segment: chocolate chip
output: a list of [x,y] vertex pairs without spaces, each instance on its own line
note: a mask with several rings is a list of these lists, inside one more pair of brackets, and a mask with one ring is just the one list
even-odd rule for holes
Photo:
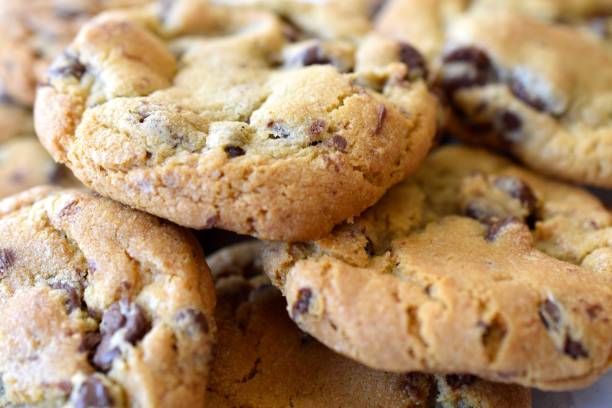
[[271,120],[267,124],[267,128],[271,130],[272,133],[269,134],[269,138],[273,139],[277,139],[281,138],[285,139],[289,137],[291,135],[289,131],[287,130],[283,124]]
[[111,305],[103,315],[100,330],[102,335],[102,339],[95,353],[93,360],[94,365],[101,370],[106,372],[112,368],[112,362],[120,353],[119,349],[111,346],[111,339],[116,332],[124,328],[122,339],[134,345],[137,342],[143,338],[150,329],[151,326],[143,310],[139,305],[123,300]]
[[66,296],[65,305],[68,313],[70,313],[76,309],[80,309],[82,305],[82,302],[80,290],[69,284],[61,282],[56,282],[51,285],[52,288],[58,290],[62,290],[66,292]]
[[4,275],[15,263],[15,254],[13,250],[6,248],[0,248],[0,276]]
[[224,150],[229,157],[233,158],[244,155],[246,153],[244,149],[238,146],[232,145],[228,145],[224,147]]
[[324,120],[318,119],[313,121],[309,129],[309,135],[313,137],[317,137],[322,133],[323,133],[326,127],[326,123]]
[[506,110],[502,110],[499,114],[499,119],[501,130],[506,133],[516,132],[522,128],[522,122],[518,115],[510,111]]
[[513,176],[504,176],[502,177],[498,177],[495,181],[495,186],[506,193],[511,197],[520,201],[521,205],[531,213],[536,210],[537,201],[532,189],[524,181],[517,177]]
[[9,178],[9,182],[14,185],[18,185],[24,182],[26,178],[27,175],[22,171],[18,170],[10,174]]
[[467,386],[472,384],[476,381],[476,377],[472,375],[466,374],[451,374],[445,376],[445,380],[448,385],[451,389],[455,390],[464,386]]
[[516,78],[512,78],[509,85],[512,93],[516,97],[521,100],[528,105],[537,110],[543,112],[550,112],[546,105],[545,101],[541,98],[529,92],[523,83]]
[[589,20],[587,25],[588,29],[598,37],[602,39],[605,39],[611,36],[610,31],[608,23],[609,18],[605,17],[596,17],[590,20]]
[[313,65],[323,65],[330,64],[331,60],[326,56],[323,49],[318,45],[312,45],[303,50],[294,62],[293,66],[294,65],[308,66]]
[[76,394],[75,408],[102,408],[111,407],[113,404],[113,400],[109,391],[99,378],[95,376],[90,376],[82,383]]
[[385,105],[381,104],[378,108],[377,115],[377,120],[376,127],[374,133],[376,135],[378,135],[381,131],[383,127],[385,118],[387,113]]
[[64,59],[63,63],[58,66],[53,66],[49,69],[48,73],[50,77],[59,77],[64,78],[69,77],[73,77],[79,80],[83,77],[87,69],[87,67],[79,61],[77,57],[71,54],[64,54]]
[[475,47],[467,47],[457,48],[444,56],[443,61],[445,65],[463,64],[467,69],[461,75],[444,76],[442,83],[443,87],[447,92],[452,93],[459,89],[464,88],[478,86],[482,86],[488,83],[495,81],[497,76],[493,65],[489,57],[485,51]]
[[400,45],[399,57],[401,62],[403,62],[410,69],[409,75],[413,78],[420,77],[426,79],[428,75],[427,65],[425,60],[421,53],[415,48],[411,45],[405,42],[401,42]]
[[200,311],[195,309],[190,308],[188,309],[182,310],[177,314],[176,318],[177,322],[186,324],[189,335],[195,335],[198,333],[208,333],[210,329],[208,320],[204,314]]
[[297,299],[292,308],[292,316],[295,317],[308,312],[312,295],[311,289],[307,288],[301,288],[298,292]]
[[589,355],[587,351],[581,343],[570,338],[569,334],[565,337],[564,349],[564,353],[569,356],[573,359],[584,358],[588,358]]
[[103,337],[97,348],[94,355],[92,360],[92,364],[99,370],[103,372],[108,372],[112,368],[112,364],[116,357],[118,357],[120,353],[119,349],[111,345],[111,337]]
[[495,240],[500,232],[507,226],[514,223],[522,223],[518,218],[514,217],[505,217],[505,218],[495,221],[490,224],[485,237],[486,240],[491,242]]
[[546,329],[551,330],[558,331],[561,320],[561,311],[558,305],[549,299],[545,299],[543,303],[540,306],[538,314],[540,318]]
[[325,144],[337,150],[342,152],[346,152],[346,151],[348,144],[347,140],[343,137],[339,135],[334,135],[334,136],[326,141]]

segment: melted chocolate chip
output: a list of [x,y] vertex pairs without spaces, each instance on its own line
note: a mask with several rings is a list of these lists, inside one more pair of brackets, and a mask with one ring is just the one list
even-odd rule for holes
[[312,297],[312,293],[311,289],[307,288],[301,288],[298,292],[297,299],[292,308],[292,316],[296,317],[301,314],[307,313],[309,309],[311,297]]
[[347,140],[343,137],[339,135],[334,135],[334,136],[326,141],[325,144],[337,150],[342,152],[346,152],[346,151],[348,144]]
[[448,385],[451,389],[455,390],[464,386],[471,385],[476,381],[476,377],[472,375],[466,374],[451,374],[445,376],[445,380]]
[[73,77],[79,80],[81,79],[87,70],[87,67],[79,61],[77,57],[71,54],[65,54],[64,56],[65,62],[59,66],[53,66],[50,68],[48,73],[50,77],[59,77],[64,78],[69,77]]
[[188,333],[193,336],[199,333],[208,333],[210,329],[208,320],[204,314],[200,311],[195,309],[190,308],[181,311],[177,314],[176,318],[177,322],[181,323],[183,322],[187,324],[188,328]]
[[511,176],[504,176],[496,179],[495,182],[495,186],[506,193],[511,197],[520,201],[521,205],[531,212],[535,211],[537,203],[537,201],[532,189],[524,181],[517,177]]
[[565,354],[569,356],[573,359],[586,358],[589,356],[588,352],[581,343],[572,339],[567,335],[565,339],[564,348],[563,350]]
[[326,65],[331,63],[331,61],[325,54],[323,49],[318,45],[312,45],[303,50],[300,54],[296,61],[296,65],[306,66],[315,65]]
[[522,223],[518,218],[514,217],[508,217],[498,220],[490,224],[487,232],[485,236],[486,240],[491,242],[495,240],[500,232],[507,226],[514,223]]
[[64,7],[57,7],[53,9],[53,14],[57,17],[61,19],[67,19],[65,20],[74,19],[80,16],[84,16],[87,15],[86,11],[81,9],[77,9]]
[[73,200],[66,205],[59,211],[58,216],[61,218],[69,217],[79,212],[81,207],[77,207],[79,203],[78,200]]
[[120,353],[119,349],[111,346],[111,339],[117,331],[123,329],[122,340],[129,342],[133,345],[144,337],[150,331],[151,326],[143,310],[139,305],[122,300],[111,305],[105,313],[104,313],[100,327],[102,338],[93,358],[93,364],[99,369],[105,372],[112,368],[112,362]]
[[450,93],[462,88],[481,86],[496,80],[497,76],[493,65],[489,57],[485,51],[475,47],[463,47],[454,50],[444,56],[443,61],[445,65],[456,64],[461,64],[466,66],[466,70],[461,76],[455,76],[445,77],[442,84],[445,90]]
[[81,385],[76,394],[75,408],[105,408],[113,405],[113,400],[109,391],[99,378],[95,376],[90,376]]
[[238,146],[230,145],[224,146],[224,150],[228,156],[228,157],[233,158],[240,156],[247,154],[246,153],[244,149]]
[[538,314],[540,318],[546,329],[551,330],[558,331],[561,320],[561,311],[558,305],[549,299],[545,299],[543,303],[540,306]]
[[426,79],[428,75],[427,65],[425,60],[421,53],[418,50],[408,43],[402,42],[400,45],[399,57],[401,62],[402,62],[408,67],[410,71],[409,75],[413,78],[417,77],[421,77]]
[[525,85],[516,78],[512,78],[509,85],[512,93],[515,96],[531,107],[539,111],[544,112],[550,112],[546,105],[545,101],[541,98],[528,91]]
[[15,254],[13,250],[6,248],[0,248],[0,277],[6,273],[15,263]]

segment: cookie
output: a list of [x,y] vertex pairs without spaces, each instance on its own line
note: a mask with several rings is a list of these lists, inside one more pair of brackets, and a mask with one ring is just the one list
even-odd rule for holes
[[215,317],[218,324],[219,338],[216,358],[212,366],[208,390],[208,404],[215,407],[303,407],[422,407],[435,405],[443,408],[464,407],[518,408],[531,406],[530,391],[524,387],[487,382],[468,375],[431,375],[419,373],[398,374],[373,370],[333,352],[297,328],[285,311],[286,302],[278,290],[272,287],[262,271],[257,258],[262,248],[261,242],[253,241],[226,248],[207,258],[216,281],[218,301]]
[[216,227],[268,239],[299,240],[323,236],[336,224],[362,211],[377,201],[387,189],[415,169],[429,149],[434,132],[436,104],[423,79],[424,59],[409,45],[375,36],[362,40],[359,47],[349,41],[312,39],[293,44],[281,19],[268,11],[216,6],[197,0],[184,0],[126,12],[108,13],[87,24],[67,51],[49,69],[50,85],[39,89],[35,118],[39,138],[57,162],[65,163],[82,182],[99,193],[181,225],[199,229]]
[[148,3],[144,0],[32,0],[28,1],[16,0],[3,0],[0,4],[0,94],[8,95],[20,104],[31,106],[34,101],[36,82],[44,82],[46,67],[51,60],[66,47],[83,23],[98,13],[109,8],[123,7]]
[[0,368],[2,383],[0,406],[66,406],[70,407],[143,406],[203,406],[215,324],[212,316],[215,301],[213,283],[200,248],[194,238],[179,228],[99,196],[73,190],[39,187],[0,201],[0,233],[2,244],[0,250]]
[[463,372],[491,380],[555,390],[585,386],[595,381],[610,365],[612,350],[612,328],[609,318],[612,306],[612,215],[595,197],[580,189],[545,179],[485,151],[459,146],[448,146],[435,151],[416,174],[391,189],[375,206],[321,240],[297,244],[271,243],[264,255],[264,269],[288,299],[288,311],[300,327],[335,350],[374,368],[395,371]]
[[612,97],[612,72],[602,68],[612,65],[612,49],[590,35],[566,25],[556,24],[515,12],[484,5],[467,10],[465,1],[444,2],[429,0],[426,7],[420,2],[402,0],[390,3],[379,17],[378,26],[388,35],[399,38],[410,38],[413,43],[436,67],[435,84],[440,87],[452,113],[446,125],[450,132],[470,142],[508,151],[536,170],[560,178],[607,188],[612,187],[612,126],[609,120]]

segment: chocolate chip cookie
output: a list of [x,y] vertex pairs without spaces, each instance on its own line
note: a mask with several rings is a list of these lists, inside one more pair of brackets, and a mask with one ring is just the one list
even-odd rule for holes
[[50,85],[39,90],[36,109],[36,124],[39,138],[56,160],[67,165],[82,182],[101,194],[185,226],[201,229],[217,227],[269,239],[298,240],[322,236],[330,231],[334,225],[372,205],[390,187],[415,169],[430,147],[435,125],[435,101],[424,82],[422,60],[402,58],[405,45],[375,36],[364,39],[358,47],[349,41],[312,39],[293,44],[282,20],[270,11],[214,6],[199,0],[181,0],[132,11],[105,14],[86,25],[66,52],[49,68]]
[[272,243],[265,253],[264,268],[287,297],[291,316],[300,327],[334,349],[374,368],[397,371],[465,372],[491,380],[515,383],[547,389],[565,389],[587,385],[608,369],[612,351],[612,326],[609,318],[612,307],[612,214],[594,197],[581,189],[548,180],[484,151],[460,146],[448,146],[435,151],[416,174],[391,189],[376,205],[351,222],[337,227],[332,234],[320,240],[297,244]]
[[[604,67],[612,66],[612,47],[573,24],[562,24],[547,20],[530,8],[549,2],[477,2],[429,0],[425,3],[412,0],[397,0],[389,3],[379,16],[377,24],[381,31],[395,38],[408,38],[432,63],[435,73],[433,81],[440,88],[451,113],[447,126],[451,132],[470,142],[508,151],[531,167],[547,174],[573,181],[607,188],[612,187],[612,125],[610,118],[612,103],[612,72]],[[563,8],[559,7],[559,15],[563,15]],[[499,6],[509,3],[515,6]],[[576,13],[580,6],[576,2]]]
[[202,253],[194,238],[181,229],[107,199],[74,190],[39,187],[0,201],[0,299],[0,367],[1,379],[0,406],[68,406],[72,407],[143,406],[202,406],[215,327],[212,315],[215,301],[212,281]]
[[419,373],[398,374],[373,370],[333,352],[297,328],[287,315],[284,298],[262,273],[258,258],[262,246],[260,242],[253,241],[224,249],[207,258],[216,281],[218,302],[215,314],[219,329],[219,339],[217,355],[212,367],[208,391],[208,403],[217,408],[242,406],[263,407],[322,407],[423,407],[435,405],[442,408],[470,407],[511,408],[531,407],[530,391],[524,387],[486,382],[469,375],[431,375]]

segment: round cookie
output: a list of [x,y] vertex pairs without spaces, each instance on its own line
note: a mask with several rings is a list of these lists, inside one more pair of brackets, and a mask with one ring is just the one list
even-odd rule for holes
[[398,374],[373,370],[335,353],[299,330],[289,318],[285,310],[286,303],[278,290],[272,287],[262,271],[257,258],[262,248],[262,242],[253,241],[226,248],[206,258],[216,280],[218,302],[215,316],[218,326],[218,339],[217,355],[212,367],[208,390],[208,403],[217,408],[242,406],[265,407],[369,407],[423,407],[436,405],[441,408],[471,407],[476,408],[512,408],[531,407],[530,390],[519,386],[486,382],[469,375],[432,375],[417,373]]
[[[557,24],[542,18],[545,8],[535,6],[549,2],[511,2],[483,1],[472,4],[459,0],[446,1],[428,0],[424,3],[411,0],[391,1],[382,11],[377,22],[378,29],[391,37],[410,40],[435,66],[434,82],[441,89],[452,113],[446,125],[450,131],[465,140],[510,152],[531,167],[547,174],[573,181],[608,188],[612,187],[612,124],[609,119],[612,105],[612,72],[602,67],[612,66],[612,48],[579,27],[589,25],[588,21],[572,24]],[[559,16],[567,14],[569,19],[577,19],[581,8],[573,2],[561,2],[556,9]],[[584,16],[598,7],[587,8],[585,3]]]
[[199,245],[189,233],[155,218],[96,195],[73,190],[38,187],[0,201],[0,233],[2,244],[0,250],[0,370],[2,382],[0,406],[126,407],[131,406],[203,406],[215,326],[212,314],[215,301],[212,280]]
[[274,14],[261,10],[213,6],[202,0],[184,0],[131,11],[104,14],[85,26],[64,55],[49,68],[50,85],[39,89],[36,107],[36,125],[39,138],[57,162],[65,163],[83,183],[101,194],[185,226],[200,228],[218,227],[267,239],[300,240],[323,236],[336,224],[357,214],[378,200],[390,186],[402,179],[416,168],[430,147],[435,128],[435,102],[423,80],[424,61],[412,47],[379,37],[369,37],[358,48],[350,42],[316,40],[292,43],[285,24]]
[[297,244],[271,243],[264,255],[265,270],[288,299],[288,310],[300,327],[335,350],[374,368],[397,371],[464,372],[494,381],[509,382],[546,389],[568,389],[588,385],[609,368],[612,352],[612,329],[609,317],[612,310],[612,214],[594,197],[581,189],[547,180],[487,152],[460,146],[448,146],[433,152],[417,173],[389,191],[375,206],[321,240]]

